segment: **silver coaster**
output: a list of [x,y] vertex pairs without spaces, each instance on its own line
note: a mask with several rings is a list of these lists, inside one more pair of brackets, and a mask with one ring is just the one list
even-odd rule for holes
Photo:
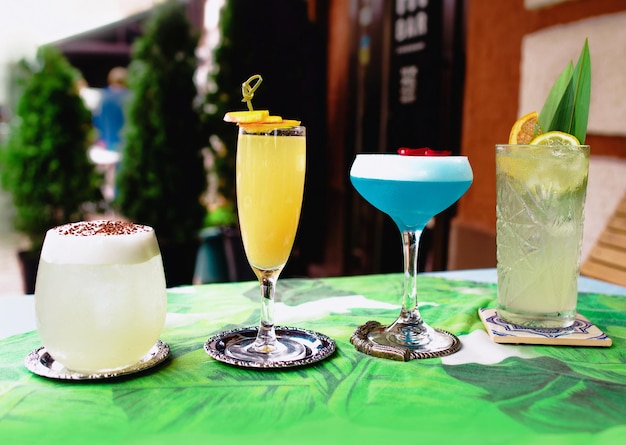
[[461,346],[460,340],[452,333],[440,329],[430,328],[441,335],[448,338],[450,342],[449,346],[442,349],[439,348],[432,351],[409,348],[398,345],[384,345],[372,342],[369,337],[371,331],[384,329],[383,325],[376,321],[370,321],[356,328],[350,339],[350,341],[358,351],[371,356],[398,361],[407,361],[417,359],[423,359],[434,358],[449,355],[458,351]]
[[88,380],[109,379],[137,373],[153,367],[162,362],[168,357],[170,350],[168,344],[160,340],[158,340],[148,353],[136,364],[123,368],[109,371],[86,373],[68,370],[65,366],[54,360],[43,345],[29,354],[24,361],[25,366],[33,373],[47,378],[65,380]]
[[305,347],[305,356],[301,358],[292,360],[267,360],[259,362],[244,360],[233,357],[226,353],[226,348],[232,343],[244,340],[253,340],[257,337],[258,327],[241,328],[223,332],[208,339],[204,346],[206,353],[218,361],[243,368],[258,368],[271,369],[296,367],[309,365],[322,360],[332,355],[336,348],[335,341],[320,333],[299,328],[291,327],[276,326],[275,331],[278,338],[286,337],[301,344]]

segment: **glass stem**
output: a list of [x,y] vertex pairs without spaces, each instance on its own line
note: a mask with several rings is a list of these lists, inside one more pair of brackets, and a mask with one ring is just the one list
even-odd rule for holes
[[418,267],[419,245],[422,230],[403,230],[402,236],[404,259],[404,289],[401,313],[396,323],[413,326],[417,328],[424,324],[419,311],[417,297],[417,277]]
[[260,325],[256,339],[253,345],[254,350],[258,352],[270,353],[277,351],[277,341],[274,324],[274,304],[275,286],[281,269],[264,271],[256,271],[259,278],[262,299]]

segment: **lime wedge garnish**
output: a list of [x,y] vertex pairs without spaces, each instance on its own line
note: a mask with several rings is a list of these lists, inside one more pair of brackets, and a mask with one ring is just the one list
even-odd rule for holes
[[570,134],[559,131],[552,131],[540,134],[530,141],[530,145],[547,145],[551,146],[564,145],[580,145],[579,140],[574,136]]

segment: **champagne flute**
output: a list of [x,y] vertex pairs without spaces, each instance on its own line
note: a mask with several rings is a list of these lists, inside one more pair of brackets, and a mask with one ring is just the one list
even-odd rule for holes
[[208,354],[226,363],[246,367],[281,367],[302,365],[319,360],[331,354],[335,348],[334,342],[322,334],[297,328],[274,326],[274,299],[277,280],[287,261],[295,238],[301,211],[305,178],[306,160],[306,127],[297,125],[277,128],[239,128],[236,164],[236,180],[239,220],[245,252],[249,263],[260,283],[261,295],[261,310],[260,323],[257,328],[236,329],[209,339],[204,347]]
[[[448,332],[433,328],[423,321],[419,310],[417,296],[417,274],[419,241],[422,231],[430,219],[450,206],[460,198],[469,187],[474,177],[467,156],[405,156],[398,154],[357,154],[350,171],[351,182],[360,195],[375,207],[389,215],[397,226],[402,237],[404,260],[404,289],[401,312],[396,320],[389,326],[382,326],[378,321],[371,321],[357,328],[350,340],[357,349],[370,355],[397,360],[405,360],[443,356],[455,352],[460,346],[459,338]],[[424,154],[436,154],[432,150]]]
[[279,276],[288,259],[296,234],[302,204],[306,163],[306,131],[303,126],[283,129],[276,129],[268,133],[247,132],[242,126],[239,130],[236,165],[236,177],[239,220],[245,252],[250,265],[260,282],[262,298],[261,321],[255,341],[232,344],[228,350],[234,357],[279,357],[283,360],[303,358],[305,353],[304,346],[286,337],[280,342],[276,335],[273,310],[275,287]]

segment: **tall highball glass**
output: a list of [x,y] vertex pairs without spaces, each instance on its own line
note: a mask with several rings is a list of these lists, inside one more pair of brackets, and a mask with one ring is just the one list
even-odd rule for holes
[[536,328],[567,328],[575,322],[585,202],[589,162],[590,147],[586,145],[496,145],[497,231],[498,315],[509,323]]

